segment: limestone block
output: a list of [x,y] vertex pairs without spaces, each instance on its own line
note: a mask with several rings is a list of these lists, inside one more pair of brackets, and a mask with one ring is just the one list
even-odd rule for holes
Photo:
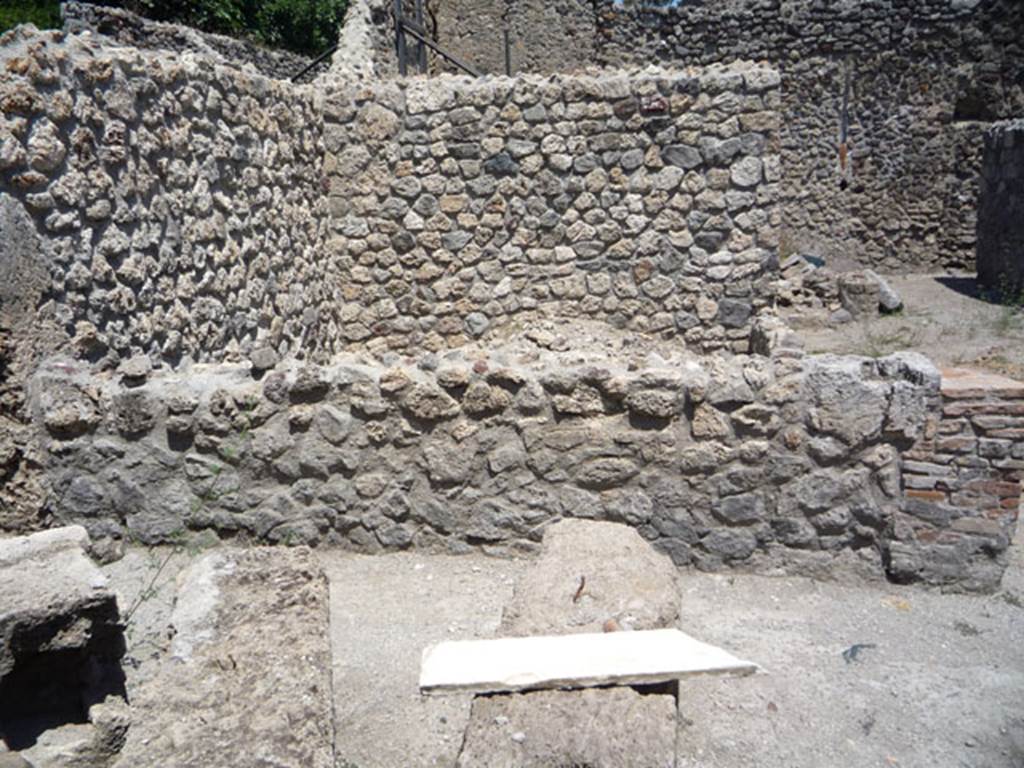
[[852,272],[839,277],[839,295],[843,308],[847,310],[854,319],[871,318],[878,313],[880,290],[878,281],[864,273]]
[[519,691],[537,689],[651,684],[668,682],[689,676],[704,674],[748,675],[757,671],[757,665],[737,658],[722,649],[703,643],[674,628],[642,631],[615,631],[593,634],[575,634],[442,642],[428,647],[423,652],[419,685],[423,693],[446,693],[460,691],[483,693]]

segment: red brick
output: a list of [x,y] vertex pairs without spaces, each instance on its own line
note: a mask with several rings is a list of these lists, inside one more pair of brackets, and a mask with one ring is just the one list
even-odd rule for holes
[[1018,402],[997,401],[993,402],[967,402],[958,401],[946,403],[942,415],[952,417],[982,415],[1024,415],[1024,403]]
[[905,490],[904,496],[912,498],[916,498],[932,502],[945,502],[947,499],[947,495],[944,491],[926,490],[912,490]]
[[946,451],[962,453],[969,452],[976,450],[977,444],[977,440],[972,437],[952,437],[948,438],[937,440],[937,449],[940,451]]
[[998,414],[1000,415],[976,416],[970,420],[975,426],[986,431],[999,430],[1009,428],[1024,428],[1024,420],[1008,415]]
[[1019,483],[1005,482],[997,480],[974,480],[964,484],[963,490],[974,491],[1002,497],[1019,496],[1021,491]]

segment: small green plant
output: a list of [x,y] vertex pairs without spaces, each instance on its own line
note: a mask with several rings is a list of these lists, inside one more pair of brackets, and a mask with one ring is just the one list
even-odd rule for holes
[[20,24],[31,23],[42,30],[61,27],[60,5],[57,0],[0,0],[0,34]]
[[168,540],[172,542],[170,547],[158,561],[155,560],[156,547],[150,546],[149,551],[151,563],[155,563],[154,573],[146,585],[138,594],[126,612],[123,621],[125,632],[130,636],[133,618],[138,609],[145,603],[155,598],[159,592],[157,582],[172,558],[182,551],[185,534],[184,529],[179,529],[168,535]]
[[1008,335],[1018,328],[1024,319],[1024,313],[1020,308],[1011,306],[1003,306],[995,322],[995,330],[998,335],[1003,336]]
[[301,543],[301,539],[297,532],[289,528],[281,540],[282,544],[287,547],[293,547],[297,546]]
[[920,333],[904,325],[897,325],[893,327],[875,327],[866,322],[861,324],[861,343],[853,352],[868,357],[877,358],[884,357],[897,351],[915,348],[920,338]]
[[[164,584],[159,583],[168,566],[176,556],[184,555],[190,558],[194,558],[217,541],[216,536],[211,534],[190,535],[183,526],[169,533],[161,544],[143,544],[132,531],[125,532],[125,543],[146,545],[149,564],[152,574],[125,612],[122,622],[125,634],[135,650],[146,645],[158,646],[151,640],[139,640],[133,637],[134,619],[137,612],[143,605],[157,598]],[[171,580],[173,576],[167,575],[167,581]]]
[[130,0],[124,4],[130,10],[157,20],[182,23],[210,32],[248,38],[263,44],[286,48],[300,53],[317,54],[335,43],[347,6],[347,0]]
[[1024,602],[1019,595],[1010,590],[1005,590],[997,596],[1006,603],[1016,608],[1024,608]]
[[994,328],[998,335],[1005,336],[1024,326],[1024,289],[1011,285],[1008,279],[1004,278],[1000,286],[995,293],[995,299],[1000,306],[1000,312],[995,322]]

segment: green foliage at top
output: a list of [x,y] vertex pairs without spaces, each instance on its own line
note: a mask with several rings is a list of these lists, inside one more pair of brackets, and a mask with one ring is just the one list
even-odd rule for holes
[[128,9],[153,19],[186,24],[210,32],[252,39],[262,44],[289,49],[303,54],[318,54],[335,43],[348,0],[126,0],[125,5]]
[[61,27],[60,9],[58,0],[0,0],[0,34],[20,24],[31,23],[41,29]]

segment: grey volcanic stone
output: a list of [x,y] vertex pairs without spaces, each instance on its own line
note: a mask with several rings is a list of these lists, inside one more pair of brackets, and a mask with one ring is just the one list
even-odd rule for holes
[[119,432],[126,437],[135,437],[144,434],[153,428],[156,421],[155,404],[152,398],[142,391],[131,390],[120,393],[114,397],[114,415],[115,423]]
[[[550,635],[602,631],[606,621],[613,620],[624,629],[655,629],[675,626],[679,618],[680,599],[675,568],[667,557],[657,552],[631,527],[616,523],[568,519],[552,525],[545,533],[541,555],[533,566],[524,573],[503,616],[500,634],[506,636]],[[577,598],[582,577],[584,587]]]
[[137,385],[143,383],[152,369],[152,364],[148,356],[144,355],[136,355],[123,363],[119,366],[118,371],[122,376],[126,384],[131,385]]
[[637,473],[638,469],[635,463],[628,459],[605,457],[595,459],[581,466],[575,475],[576,482],[581,486],[586,488],[601,489],[611,488],[623,484]]
[[273,369],[280,360],[280,357],[272,347],[266,346],[261,346],[254,350],[250,357],[253,369],[258,372],[269,370]]
[[465,322],[467,329],[472,336],[476,337],[481,335],[486,331],[490,324],[490,320],[484,314],[477,312],[473,312],[466,316]]
[[756,547],[756,540],[753,534],[747,531],[716,529],[706,536],[701,542],[710,553],[720,556],[728,560],[739,560],[748,558],[754,551]]
[[328,591],[326,579],[308,548],[265,548],[214,552],[197,561],[182,574],[172,621],[176,631],[171,656],[139,689],[131,702],[137,717],[116,766],[126,768],[146,765],[226,767],[261,764],[293,768],[334,768],[330,648],[328,630]]
[[512,176],[517,174],[519,170],[519,166],[509,153],[505,152],[500,152],[483,162],[483,170],[497,176]]
[[701,164],[702,158],[700,151],[693,147],[682,145],[671,145],[662,151],[662,159],[671,164],[687,170],[694,168]]
[[474,698],[464,743],[456,764],[461,768],[489,768],[493,766],[516,766],[520,768],[550,768],[554,766],[590,766],[605,768],[662,768],[675,764],[676,702],[671,695],[642,695],[629,687],[572,691],[539,691],[528,693]]
[[752,315],[752,308],[749,302],[726,298],[719,301],[718,321],[724,326],[728,328],[738,328],[743,326],[748,322]]
[[641,415],[657,418],[670,418],[679,413],[682,407],[683,396],[673,391],[642,389],[632,392],[625,398],[625,403],[631,412]]

